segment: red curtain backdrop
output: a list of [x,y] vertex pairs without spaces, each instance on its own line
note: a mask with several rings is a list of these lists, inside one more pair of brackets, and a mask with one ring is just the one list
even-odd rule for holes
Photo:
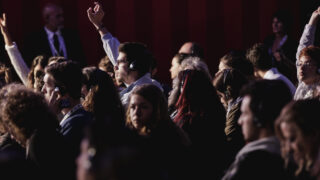
[[[145,43],[153,52],[158,62],[158,77],[160,81],[169,83],[170,79],[169,70],[173,56],[184,42],[189,41],[194,41],[199,43],[205,50],[205,57],[212,74],[216,72],[219,58],[232,49],[244,50],[257,42],[261,42],[267,35],[271,33],[271,15],[280,8],[288,9],[293,14],[294,22],[292,32],[293,37],[298,40],[302,30],[303,25],[301,22],[302,0],[104,0],[100,1],[104,7],[105,15],[104,23],[111,33],[115,36],[122,42],[133,41],[137,41]],[[86,14],[88,7],[93,5],[93,1],[85,0],[57,0],[53,1],[43,0],[0,0],[0,11],[8,14],[9,27],[14,40],[19,44],[23,44],[23,39],[27,34],[36,30],[42,27],[41,13],[41,9],[46,2],[55,2],[63,7],[65,14],[65,26],[69,28],[77,29],[80,35],[83,47],[87,60],[90,65],[96,65],[100,58],[105,55],[99,35],[89,21]]]

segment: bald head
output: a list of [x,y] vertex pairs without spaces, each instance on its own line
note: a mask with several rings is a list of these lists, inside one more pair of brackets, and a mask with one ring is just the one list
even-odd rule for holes
[[47,4],[43,9],[42,13],[46,28],[50,29],[49,30],[54,32],[63,27],[64,19],[63,14],[63,10],[60,6],[53,4],[49,3],[51,4]]
[[179,51],[179,53],[189,54],[193,56],[200,57],[202,60],[204,57],[204,53],[202,47],[198,44],[194,42],[188,42],[184,43],[181,47]]

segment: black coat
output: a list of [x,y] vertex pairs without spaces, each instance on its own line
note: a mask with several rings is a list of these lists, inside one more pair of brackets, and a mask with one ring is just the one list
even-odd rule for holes
[[[32,61],[36,56],[41,55],[46,55],[47,57],[51,57],[52,55],[48,38],[45,30],[44,28],[39,31],[31,34],[25,39],[22,55],[23,54],[25,60],[29,66],[31,65]],[[82,67],[86,65],[85,57],[81,46],[81,42],[79,38],[78,33],[74,31],[66,29],[61,29],[61,33],[65,43],[68,59],[79,62]]]

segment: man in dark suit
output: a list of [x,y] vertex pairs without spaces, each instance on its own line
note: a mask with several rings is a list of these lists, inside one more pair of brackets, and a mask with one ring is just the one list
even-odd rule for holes
[[65,61],[67,62],[55,63],[50,65],[46,67],[45,72],[44,81],[44,85],[42,89],[42,92],[51,107],[57,114],[60,113],[63,115],[63,119],[60,122],[60,132],[65,138],[68,143],[75,158],[78,156],[80,148],[80,143],[84,136],[84,130],[86,126],[90,123],[92,119],[90,114],[83,109],[80,102],[82,82],[82,75],[81,70],[78,64],[74,62],[70,61]]
[[63,10],[62,8],[54,4],[47,4],[43,9],[42,14],[45,25],[40,31],[33,33],[25,39],[24,53],[26,60],[29,65],[31,64],[33,58],[39,55],[45,55],[49,57],[54,56],[63,56],[68,59],[78,62],[81,66],[85,66],[86,64],[83,52],[81,47],[81,43],[79,38],[76,32],[63,28],[64,21]]

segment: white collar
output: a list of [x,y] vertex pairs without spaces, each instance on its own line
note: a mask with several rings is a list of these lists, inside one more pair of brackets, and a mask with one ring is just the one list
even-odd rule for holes
[[56,32],[53,32],[47,28],[45,26],[44,28],[49,38],[52,39],[55,33],[56,34],[58,35],[56,36],[61,36],[61,32],[59,28]]

